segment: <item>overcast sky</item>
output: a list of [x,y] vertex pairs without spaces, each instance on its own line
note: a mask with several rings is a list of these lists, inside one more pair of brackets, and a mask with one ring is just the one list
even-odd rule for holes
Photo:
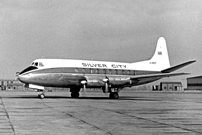
[[165,37],[167,42],[171,65],[179,64],[188,60],[198,60],[194,64],[180,70],[180,72],[191,72],[191,76],[202,75],[202,13],[202,0],[0,0],[0,70],[1,78],[8,78],[13,79],[16,72],[25,69],[35,59],[43,57],[46,58],[60,58],[83,59],[89,59],[106,61],[127,62],[134,62],[149,59],[153,55],[156,45],[157,39],[161,36]]

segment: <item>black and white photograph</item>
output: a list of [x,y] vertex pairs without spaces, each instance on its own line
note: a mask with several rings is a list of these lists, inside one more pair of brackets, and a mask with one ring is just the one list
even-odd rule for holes
[[202,0],[196,0],[0,0],[0,100],[0,135],[198,135],[202,134],[202,9]]

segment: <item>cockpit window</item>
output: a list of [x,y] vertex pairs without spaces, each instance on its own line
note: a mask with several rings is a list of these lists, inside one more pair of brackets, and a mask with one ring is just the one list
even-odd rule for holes
[[33,63],[29,66],[34,66],[35,62],[31,62]]
[[42,67],[44,66],[42,62],[39,62],[39,66]]
[[27,72],[38,69],[37,67],[31,66],[25,69],[21,72],[19,73],[20,75]]
[[38,62],[36,62],[35,64],[36,68],[38,66]]
[[42,62],[34,62],[30,65],[32,66],[39,67],[43,67],[44,66]]

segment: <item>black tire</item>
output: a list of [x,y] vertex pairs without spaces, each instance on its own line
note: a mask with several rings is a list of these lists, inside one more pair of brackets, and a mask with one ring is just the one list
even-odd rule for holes
[[37,96],[41,99],[44,99],[45,97],[45,95],[44,94],[40,94]]
[[71,95],[72,98],[79,98],[79,92],[72,92]]
[[112,99],[112,94],[113,96],[112,91],[109,95],[109,98]]
[[113,98],[116,99],[120,98],[119,97],[119,96],[118,92],[114,92]]
[[112,92],[109,94],[109,98],[112,99],[118,99],[119,97],[119,96],[118,92]]

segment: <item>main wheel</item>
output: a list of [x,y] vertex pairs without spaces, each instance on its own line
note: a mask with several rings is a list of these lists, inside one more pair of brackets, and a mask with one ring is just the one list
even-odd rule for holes
[[118,99],[119,97],[119,96],[118,92],[115,92],[113,97],[114,99]]
[[71,95],[72,98],[79,98],[79,92],[72,92]]
[[112,92],[109,94],[109,98],[114,99],[118,99],[119,97],[119,96],[118,92]]

